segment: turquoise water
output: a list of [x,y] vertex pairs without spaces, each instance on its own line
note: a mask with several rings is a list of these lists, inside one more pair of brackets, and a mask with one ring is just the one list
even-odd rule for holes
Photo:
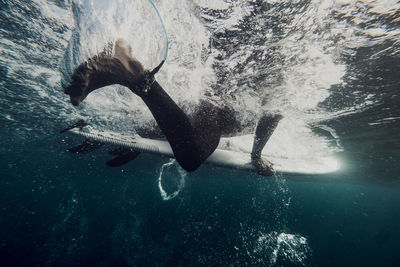
[[153,127],[151,115],[139,100],[121,87],[110,87],[90,95],[78,108],[72,107],[62,88],[74,66],[101,49],[107,41],[122,36],[132,43],[134,53],[148,68],[156,66],[164,55],[165,42],[158,18],[148,1],[24,1],[0,1],[0,111],[0,257],[1,266],[327,266],[396,266],[400,258],[398,252],[400,247],[399,130],[399,23],[397,14],[400,7],[396,1],[290,1],[155,1],[165,24],[170,40],[168,60],[156,78],[187,112],[203,97],[229,105],[241,114],[241,119],[250,132],[255,119],[264,111],[278,110],[285,116],[266,148],[266,154],[306,158],[332,157],[341,164],[337,172],[321,175],[283,175],[267,178],[244,172],[204,166],[194,173],[184,173],[174,164],[167,166],[169,159],[143,154],[132,162],[119,168],[108,168],[104,163],[111,158],[104,148],[85,155],[70,154],[66,150],[81,140],[71,135],[61,135],[56,133],[78,119],[84,119],[98,128],[130,133],[139,127]]

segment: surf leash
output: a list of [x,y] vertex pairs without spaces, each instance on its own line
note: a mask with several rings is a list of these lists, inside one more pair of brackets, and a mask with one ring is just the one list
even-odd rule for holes
[[154,9],[158,17],[162,27],[165,38],[166,43],[165,46],[165,53],[163,59],[159,65],[150,72],[150,75],[154,76],[161,68],[165,61],[166,61],[168,53],[168,48],[169,42],[167,33],[165,25],[159,12],[156,6],[152,0],[149,0],[150,3]]
[[164,57],[162,61],[166,61],[168,53],[168,48],[169,42],[167,32],[164,23],[160,14],[157,8],[152,0],[149,0],[150,3],[156,12],[160,21],[160,22],[162,26],[165,37],[166,42],[165,51]]

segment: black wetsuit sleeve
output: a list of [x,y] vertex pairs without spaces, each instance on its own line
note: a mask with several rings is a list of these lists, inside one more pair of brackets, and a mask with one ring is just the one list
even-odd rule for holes
[[[209,117],[203,116],[202,119],[205,123],[203,123],[204,128],[201,128],[190,120],[190,119],[183,111],[163,89],[156,81],[151,85],[151,89],[145,94],[141,96],[143,100],[150,110],[163,133],[166,137],[172,148],[176,159],[185,170],[190,171],[196,170],[214,151],[219,143],[220,133],[217,127],[210,127],[215,124],[209,122],[214,122],[218,119],[210,115]],[[210,134],[212,132],[215,134]]]

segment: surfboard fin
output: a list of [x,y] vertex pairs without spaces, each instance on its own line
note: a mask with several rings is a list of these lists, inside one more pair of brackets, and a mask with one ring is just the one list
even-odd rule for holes
[[135,159],[140,153],[141,152],[133,151],[134,150],[119,147],[110,151],[109,150],[109,154],[114,155],[116,155],[116,157],[106,162],[106,165],[110,167],[118,167],[123,165]]
[[79,145],[68,149],[69,152],[77,154],[85,154],[93,151],[103,146],[104,144],[104,143],[93,140],[86,139],[83,143]]

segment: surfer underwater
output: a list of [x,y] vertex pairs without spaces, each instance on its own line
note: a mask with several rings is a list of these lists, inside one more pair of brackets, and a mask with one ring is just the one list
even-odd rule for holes
[[[70,96],[71,102],[74,106],[79,105],[92,91],[109,85],[118,84],[126,87],[132,92],[141,98],[150,110],[162,132],[170,144],[177,162],[187,171],[195,171],[216,149],[222,136],[231,136],[241,131],[241,126],[233,111],[229,107],[220,108],[207,101],[201,101],[194,114],[188,115],[180,108],[155,79],[154,76],[161,67],[164,61],[152,71],[145,70],[142,64],[136,59],[132,57],[132,47],[123,39],[118,39],[114,46],[114,54],[112,54],[112,44],[99,54],[89,59],[77,67],[72,75],[70,84],[63,91]],[[262,150],[282,118],[281,114],[263,114],[256,127],[255,136],[251,156],[252,163],[256,168],[258,173],[269,177],[274,174],[273,166],[269,161],[261,157]],[[128,161],[136,157],[132,152],[126,155]]]

